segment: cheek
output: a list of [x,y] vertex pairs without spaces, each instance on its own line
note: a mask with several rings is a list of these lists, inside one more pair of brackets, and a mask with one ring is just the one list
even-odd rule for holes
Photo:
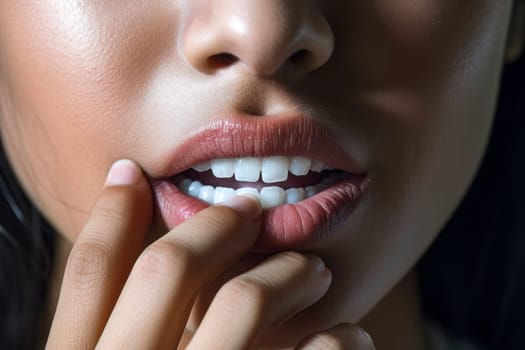
[[[492,3],[481,1],[453,5],[450,1],[435,2],[431,12],[424,11],[416,18],[408,11],[397,13],[403,3],[415,3],[399,0],[397,10],[367,7],[360,12],[364,21],[355,25],[360,31],[335,58],[339,69],[345,64],[349,67],[342,76],[339,96],[323,96],[334,111],[333,115],[348,116],[333,122],[346,132],[340,135],[349,149],[356,150],[367,163],[373,182],[370,195],[344,228],[347,232],[335,254],[332,246],[326,248],[327,255],[332,254],[331,266],[338,266],[340,275],[353,277],[346,280],[336,281],[347,294],[340,299],[351,300],[342,309],[360,319],[413,266],[442,229],[467,191],[476,173],[488,141],[495,107],[506,33],[509,6],[507,2]],[[344,111],[352,111],[353,115],[347,115]],[[424,16],[433,12],[432,18]]]
[[[76,2],[30,1],[31,4],[0,4],[0,42],[2,46],[0,61],[3,71],[1,93],[3,139],[14,168],[26,190],[61,233],[73,239],[85,220],[87,214],[104,180],[106,171],[114,160],[132,152],[138,146],[129,130],[142,122],[133,115],[134,102],[139,94],[139,89],[163,52],[148,47],[167,47],[155,44],[151,37],[161,40],[167,32],[163,18],[155,7],[141,8],[134,6],[98,9],[80,5]],[[141,24],[128,18],[140,18]],[[141,16],[133,15],[140,10]],[[155,17],[155,24],[149,23]]]
[[[467,190],[477,170],[488,141],[495,107],[507,26],[504,19],[508,17],[508,6],[479,1],[466,5],[444,1],[435,3],[431,12],[435,14],[423,24],[414,25],[413,30],[429,33],[427,40],[420,41],[415,37],[409,42],[391,41],[399,44],[398,49],[387,55],[381,63],[385,70],[396,73],[386,74],[382,84],[372,85],[362,96],[362,108],[372,116],[364,128],[368,130],[378,148],[376,156],[377,166],[375,175],[382,198],[382,205],[389,218],[405,231],[406,240],[420,240],[425,244],[440,231],[441,227],[452,213]],[[394,27],[404,27],[399,22]],[[409,233],[422,232],[415,236]]]
[[[432,222],[443,221],[453,210],[456,203],[466,190],[477,168],[488,139],[495,106],[506,31],[509,5],[504,2],[473,1],[468,4],[449,1],[425,1],[418,8],[413,1],[395,0],[379,7],[379,0],[362,5],[352,5],[360,16],[351,22],[348,41],[341,42],[339,47],[343,47],[334,58],[334,72],[344,66],[348,67],[341,75],[340,93],[323,96],[336,111],[332,114],[348,116],[337,121],[349,135],[341,135],[350,149],[357,149],[369,167],[374,178],[378,198],[374,205],[395,217],[406,218],[409,212],[425,214]],[[344,111],[353,111],[350,116]],[[344,31],[342,26],[336,32]]]

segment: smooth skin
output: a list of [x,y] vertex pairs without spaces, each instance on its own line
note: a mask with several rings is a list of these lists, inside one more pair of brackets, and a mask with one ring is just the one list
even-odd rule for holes
[[[261,220],[262,209],[256,199],[239,195],[228,202],[204,210],[166,234],[142,251],[146,231],[151,222],[152,200],[150,188],[140,169],[132,161],[123,160],[114,166],[84,228],[73,245],[66,267],[57,309],[47,345],[47,349],[173,349],[177,346],[182,349],[257,349],[266,330],[273,325],[284,321],[319,300],[327,291],[331,282],[331,273],[318,256],[293,252],[283,252],[268,257],[230,279],[220,286],[195,334],[184,333],[193,303],[199,291],[246,255],[258,236]],[[360,328],[347,324],[342,324],[325,331],[305,337],[294,349],[312,350],[317,349],[374,349],[372,339]]]
[[[360,342],[362,333],[348,323],[359,324],[371,334],[378,349],[423,349],[425,322],[419,306],[414,266],[454,212],[476,174],[489,138],[504,57],[516,57],[523,42],[523,25],[511,26],[512,0],[391,0],[350,1],[342,0],[166,0],[128,1],[0,0],[0,120],[2,141],[12,166],[26,193],[59,233],[54,286],[50,291],[49,314],[53,320],[55,299],[62,288],[49,348],[72,342],[76,348],[89,348],[100,340],[107,344],[132,335],[133,346],[152,340],[155,333],[164,346],[177,344],[181,321],[169,317],[187,318],[188,301],[196,298],[185,329],[187,342],[195,332],[194,346],[203,346],[204,334],[226,325],[238,336],[231,339],[249,348],[272,340],[276,346],[294,348],[310,335],[309,345],[324,341],[323,330],[341,342]],[[289,113],[306,113],[329,129],[337,142],[360,162],[373,181],[368,196],[331,237],[293,253],[280,253],[263,260],[256,256],[244,257],[250,244],[219,250],[232,236],[255,239],[256,229],[243,236],[242,219],[223,206],[211,208],[170,232],[144,187],[142,196],[134,186],[107,186],[99,193],[110,165],[118,159],[133,159],[149,180],[162,178],[163,163],[188,135],[227,115],[243,114],[250,118],[270,118]],[[229,283],[246,273],[266,278],[266,284],[245,286],[247,295],[256,294],[249,310],[228,306],[238,282]],[[215,232],[218,240],[196,244],[190,255],[172,241],[186,242],[190,230],[198,238]],[[317,259],[308,254],[317,255],[332,271],[330,286],[314,283]],[[132,292],[130,287],[148,269],[147,264],[155,265],[150,276]],[[151,318],[133,319],[133,311],[143,307]],[[297,313],[286,322],[273,309]],[[216,58],[223,52],[237,59],[226,62]],[[515,13],[515,23],[523,23],[523,10]],[[226,228],[211,224],[231,220]],[[216,295],[226,300],[212,304]],[[512,48],[505,56],[505,42]],[[61,273],[66,268],[63,289]]]

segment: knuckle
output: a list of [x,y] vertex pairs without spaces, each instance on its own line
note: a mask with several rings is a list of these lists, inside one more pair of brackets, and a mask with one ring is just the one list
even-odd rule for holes
[[262,282],[252,277],[241,276],[228,281],[219,291],[219,297],[224,304],[237,305],[242,305],[242,310],[249,310],[250,313],[259,314],[265,310],[270,298],[269,288]]
[[97,201],[92,214],[93,216],[102,218],[106,221],[108,220],[120,222],[132,215],[136,214],[139,208],[144,208],[149,202],[145,201],[138,188],[131,187],[117,186],[115,187],[106,187]]
[[[129,209],[125,202],[121,198],[117,199],[109,199],[100,201],[99,201],[94,209],[92,216],[103,219],[105,221],[113,221],[121,222],[126,215],[129,211]],[[115,197],[115,195],[110,196],[105,197]]]
[[183,276],[189,275],[196,264],[196,255],[191,248],[186,245],[179,243],[175,243],[164,241],[157,241],[148,247],[140,256],[135,264],[141,274],[148,276],[164,275],[168,273],[172,274],[176,272]]
[[89,289],[98,287],[108,273],[110,268],[110,250],[108,246],[99,242],[80,242],[72,248],[68,261],[65,274],[67,279],[70,283],[71,287],[75,289]]

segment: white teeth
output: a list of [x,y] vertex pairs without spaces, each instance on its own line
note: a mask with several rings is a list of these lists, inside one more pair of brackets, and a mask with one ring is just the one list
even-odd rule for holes
[[214,187],[210,186],[202,186],[198,195],[198,198],[210,204],[213,204],[215,191]]
[[[311,172],[320,172],[331,169],[321,161],[315,160],[300,156],[291,157],[279,156],[272,156],[268,157],[251,157],[224,159],[215,159],[195,165],[192,169],[197,172],[205,172],[210,170],[216,178],[234,178],[239,182],[258,182],[261,178],[263,183],[275,183],[287,181],[289,172],[296,176],[304,176]],[[204,185],[201,182],[183,178],[178,185],[180,191],[188,195],[202,200],[210,204],[215,204],[223,202],[237,194],[251,195],[260,199],[263,208],[270,208],[286,204],[292,204],[300,202],[317,194],[334,184],[341,175],[330,173],[320,184],[303,188],[292,188],[284,189],[278,186],[263,187],[260,191],[253,187],[244,187],[237,189],[227,187]]]
[[284,189],[280,187],[274,186],[272,187],[265,187],[261,190],[260,194],[260,198],[261,204],[263,208],[270,208],[278,206],[284,204],[286,196]]
[[315,160],[300,156],[291,157],[277,156],[269,157],[251,157],[224,159],[214,159],[210,161],[203,162],[193,167],[193,170],[199,172],[205,172],[211,169],[214,176],[218,178],[230,178],[234,177],[238,182],[257,182],[261,177],[263,182],[268,183],[285,182],[288,178],[288,172],[296,176],[304,176],[311,172],[320,172],[334,169],[329,167],[321,161]]
[[259,199],[260,198],[259,193],[257,190],[257,189],[249,187],[244,187],[236,190],[236,192],[239,196],[240,195],[246,194],[251,195]]
[[215,160],[211,160],[211,169],[214,176],[218,178],[230,178],[233,176],[234,172],[234,160],[232,159],[213,159]]
[[257,182],[259,179],[261,168],[262,163],[260,158],[239,158],[235,163],[235,179],[238,181]]
[[263,182],[268,183],[274,183],[279,182],[286,181],[288,177],[288,170],[289,162],[287,157],[275,156],[271,157],[267,157],[263,159],[261,171],[262,177]]
[[216,187],[214,195],[213,204],[216,204],[221,203],[226,201],[232,197],[236,194],[234,189],[233,188],[221,187]]
[[309,171],[311,166],[312,161],[310,159],[303,157],[291,157],[290,160],[289,169],[292,174],[298,176],[302,176],[306,175]]
[[201,182],[197,181],[193,181],[188,187],[188,194],[194,197],[198,197],[200,193],[200,191],[203,186],[203,185]]
[[219,186],[215,187],[208,185],[204,185],[200,182],[187,179],[183,179],[178,186],[181,191],[192,197],[201,199],[211,205],[221,203],[236,195],[250,195],[258,198],[261,202],[263,208],[271,208],[285,204],[294,204],[313,196],[327,188],[337,180],[337,175],[332,178],[328,178],[319,184],[302,188],[292,188],[285,190],[283,188],[276,186],[263,187],[260,192],[256,188],[250,187],[243,187],[236,190],[232,188]]
[[286,203],[291,204],[297,203],[301,201],[305,198],[306,194],[305,190],[301,188],[293,188],[286,190]]
[[311,171],[316,172],[322,172],[325,166],[323,162],[315,160],[313,160],[311,166]]
[[211,166],[210,162],[208,161],[201,163],[191,168],[194,170],[198,172],[204,172],[210,170]]

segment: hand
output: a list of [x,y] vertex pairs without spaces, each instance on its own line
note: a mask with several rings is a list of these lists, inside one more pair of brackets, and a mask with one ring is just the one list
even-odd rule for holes
[[[74,243],[67,263],[58,303],[47,345],[48,349],[174,349],[180,342],[196,297],[200,290],[214,282],[246,255],[255,241],[259,232],[262,209],[256,201],[247,197],[238,196],[227,203],[207,208],[169,232],[143,250],[146,232],[151,224],[153,202],[150,188],[140,169],[133,162],[121,161],[113,168],[85,226]],[[195,333],[188,340],[187,349],[256,349],[261,338],[270,327],[291,317],[317,301],[327,292],[332,276],[320,258],[313,255],[284,252],[269,257],[252,268],[233,277],[220,286]],[[295,348],[304,350],[323,349],[374,349],[371,340],[355,326],[341,325],[306,338]]]

